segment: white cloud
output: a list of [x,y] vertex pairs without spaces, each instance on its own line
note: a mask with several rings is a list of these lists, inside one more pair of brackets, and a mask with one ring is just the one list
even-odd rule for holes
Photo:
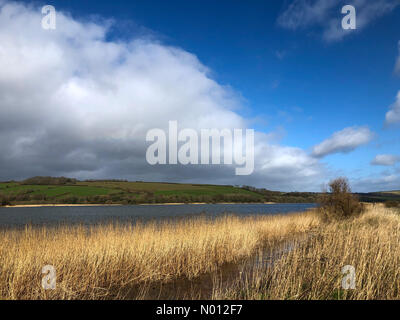
[[325,140],[319,144],[313,147],[312,154],[314,157],[321,158],[327,155],[337,153],[346,153],[350,152],[354,150],[358,147],[369,142],[373,138],[373,133],[366,127],[350,127],[334,133],[331,137]]
[[278,18],[278,24],[282,27],[294,30],[299,28],[303,28],[324,22],[330,9],[337,5],[338,1],[332,1],[318,0],[314,1],[298,0],[294,0],[282,14]]
[[371,165],[392,166],[396,164],[396,163],[400,161],[400,157],[398,156],[386,154],[380,154],[382,155],[378,155],[372,160]]
[[223,166],[151,166],[146,163],[145,154],[148,145],[145,140],[146,131],[153,128],[168,129],[168,120],[177,120],[180,128],[191,128],[199,130],[203,128],[251,128],[249,121],[236,113],[242,104],[241,98],[230,88],[220,85],[209,76],[209,71],[194,55],[179,48],[168,46],[153,40],[139,38],[115,41],[107,40],[109,21],[78,21],[61,12],[57,11],[57,30],[42,30],[40,8],[0,1],[0,179],[18,179],[34,175],[63,175],[81,178],[123,178],[135,180],[160,180],[242,184],[251,184],[275,189],[294,190],[311,189],[318,184],[324,172],[322,165],[314,158],[301,149],[271,143],[268,134],[256,133],[255,149],[255,171],[253,175],[245,177],[234,176],[234,168]]
[[353,5],[356,9],[357,32],[363,29],[371,22],[391,12],[400,4],[398,0],[377,0],[373,1],[367,0],[355,0],[348,2],[340,0],[294,0],[283,13],[279,16],[278,23],[281,27],[293,30],[318,26],[322,31],[322,36],[325,41],[336,41],[340,40],[346,36],[352,34],[356,30],[343,30],[341,26],[341,21],[344,16],[341,12],[342,6],[349,4]]
[[400,123],[400,90],[397,94],[396,101],[390,106],[390,110],[386,113],[386,118],[385,118],[387,126],[388,125]]

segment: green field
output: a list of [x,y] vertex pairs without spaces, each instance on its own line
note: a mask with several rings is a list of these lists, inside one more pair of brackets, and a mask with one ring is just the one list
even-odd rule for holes
[[3,184],[0,184],[0,193],[7,195],[17,195],[23,193],[31,194],[34,195],[43,194],[50,197],[56,197],[64,195],[79,196],[105,195],[118,191],[116,189],[104,188],[100,187],[84,186],[50,186],[28,185],[20,185],[16,184],[3,186]]
[[0,198],[11,204],[63,203],[110,203],[122,204],[188,202],[223,202],[227,201],[238,202],[263,202],[264,198],[261,194],[238,187],[218,185],[180,184],[173,183],[106,181],[78,181],[74,183],[62,185],[40,184],[26,184],[22,182],[0,182]]

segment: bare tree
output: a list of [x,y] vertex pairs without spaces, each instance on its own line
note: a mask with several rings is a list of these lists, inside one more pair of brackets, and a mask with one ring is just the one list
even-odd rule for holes
[[359,201],[358,197],[352,194],[350,186],[347,178],[343,177],[339,177],[329,182],[328,186],[328,190],[324,192],[319,201],[320,205],[320,211],[322,214],[324,219],[329,221],[347,218],[359,214],[363,211],[363,205]]

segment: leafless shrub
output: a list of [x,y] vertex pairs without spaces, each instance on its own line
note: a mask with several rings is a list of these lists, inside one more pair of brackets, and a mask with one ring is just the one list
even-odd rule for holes
[[359,201],[358,197],[352,194],[348,179],[343,177],[339,177],[329,182],[328,186],[328,190],[323,193],[320,198],[319,201],[320,206],[319,210],[322,215],[323,219],[327,221],[338,220],[348,218],[359,214],[363,212],[364,207]]

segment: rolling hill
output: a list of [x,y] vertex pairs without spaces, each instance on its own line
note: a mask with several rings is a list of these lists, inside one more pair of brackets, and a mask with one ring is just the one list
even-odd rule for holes
[[[319,193],[301,192],[282,192],[256,188],[248,186],[242,186],[199,184],[190,184],[155,182],[132,182],[121,180],[91,180],[81,181],[69,178],[39,177],[35,177],[20,181],[0,182],[0,205],[47,204],[122,204],[126,205],[134,204],[171,203],[221,203],[225,202],[240,203],[261,203],[265,202],[288,203],[316,203]],[[383,192],[357,193],[361,201],[366,202],[400,201],[400,191],[387,191]]]
[[314,202],[317,194],[307,193],[285,193],[260,189],[227,185],[187,184],[155,182],[131,182],[119,180],[101,180],[79,181],[75,179],[44,177],[36,177],[21,181],[0,182],[0,204],[44,204],[48,203],[63,204],[131,204],[154,203],[187,203],[200,202],[209,203],[234,202],[241,203],[250,202],[254,203],[267,202]]

